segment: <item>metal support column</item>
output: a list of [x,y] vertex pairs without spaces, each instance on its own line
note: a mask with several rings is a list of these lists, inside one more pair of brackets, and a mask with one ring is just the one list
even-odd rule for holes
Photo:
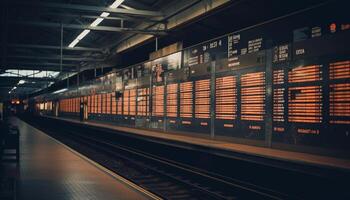
[[139,90],[138,92],[139,84],[139,80],[140,79],[136,78],[136,86],[135,91],[136,89],[135,102],[135,120],[134,127],[137,127],[137,122],[138,122],[137,118],[138,114],[138,102]]
[[60,40],[60,72],[62,73],[63,68],[62,64],[63,66],[63,25],[61,21],[61,25]]
[[211,125],[210,134],[211,138],[214,138],[215,136],[215,104],[215,95],[216,89],[215,91],[216,84],[215,86],[216,72],[216,61],[214,58],[211,62],[211,67],[210,65],[211,70],[210,87],[210,109]]
[[78,64],[77,69],[78,67],[77,72],[78,70],[77,75],[77,85],[79,88],[80,82],[80,67]]
[[272,122],[273,102],[273,91],[272,85],[273,81],[273,77],[272,60],[273,60],[272,55],[272,49],[268,49],[267,51],[266,49],[266,69],[265,73],[266,87],[266,92],[265,117],[265,143],[267,147],[271,147],[272,135],[272,126],[273,120]]
[[67,73],[67,90],[69,87],[69,73]]
[[2,14],[1,19],[1,23],[3,30],[1,31],[2,39],[1,37],[2,43],[2,52],[1,67],[7,68],[6,67],[7,63],[6,59],[7,55],[7,48],[6,50],[7,44],[7,27],[8,29],[7,22],[7,3],[6,1],[2,3],[3,7],[1,10],[3,11]]
[[158,37],[156,37],[155,40],[155,51],[158,51]]
[[164,75],[164,94],[163,97],[164,95],[163,99],[164,97],[163,102],[163,131],[166,132],[167,130],[167,75],[168,74]]

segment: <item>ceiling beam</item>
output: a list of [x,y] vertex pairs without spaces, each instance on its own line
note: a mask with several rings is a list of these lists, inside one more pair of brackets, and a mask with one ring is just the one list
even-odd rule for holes
[[8,76],[0,76],[0,80],[13,81],[25,80],[39,82],[49,82],[47,81],[54,82],[58,80],[59,79],[54,78],[42,77],[38,78],[40,77],[32,77],[20,76],[16,77]]
[[43,15],[58,16],[66,17],[79,18],[84,18],[91,19],[102,18],[107,20],[128,21],[144,22],[155,23],[165,23],[164,21],[160,20],[151,20],[153,19],[134,17],[127,16],[109,17],[111,16],[106,17],[102,17],[98,15],[86,15],[70,14],[52,13],[43,13]]
[[[89,25],[66,24],[65,24],[62,25],[64,28],[73,29],[85,29],[99,31],[118,32],[125,32],[141,34],[154,35],[167,35],[166,31],[162,30],[146,30],[130,28],[111,27],[107,26],[99,26],[93,27]],[[53,28],[60,28],[61,24],[59,23],[44,22],[24,21],[10,21],[11,22],[9,23],[26,25],[33,26],[49,27]]]
[[[60,46],[44,45],[25,44],[24,44],[9,44],[6,46],[17,48],[23,48],[40,49],[47,49],[60,50],[61,47]],[[99,48],[81,47],[76,47],[72,48],[68,47],[63,47],[63,50],[81,51],[92,51],[101,52],[104,50]]]
[[10,84],[4,85],[0,84],[0,88],[3,89],[10,89],[14,87],[15,86],[18,88],[32,88],[36,89],[36,88],[38,89],[43,87],[42,85],[29,83],[27,84],[20,85],[18,86],[19,85],[16,86],[16,84]]
[[[56,63],[40,62],[33,62],[17,61],[9,61],[6,63],[10,64],[19,65],[17,66],[22,65],[26,65],[43,66],[60,66],[60,63]],[[77,66],[77,64],[67,63],[63,63],[62,66],[73,67]]]
[[[24,55],[7,55],[7,58],[15,58],[28,59],[45,60],[59,60],[62,58],[58,55],[44,56]],[[69,61],[90,61],[101,62],[105,60],[103,59],[99,59],[87,57],[79,57],[67,56],[63,56],[62,60]]]
[[[35,66],[31,65],[18,65],[10,64],[6,63],[8,64],[2,68],[5,69],[11,69],[28,70],[40,70],[55,71],[60,72],[61,70],[60,66],[59,65],[53,66],[39,65]],[[62,69],[63,72],[77,72],[77,69],[75,68],[63,66]]]
[[27,2],[21,1],[11,1],[12,4],[19,4],[27,6],[38,7],[46,7],[58,9],[62,9],[67,10],[67,9],[83,11],[104,12],[114,13],[130,15],[135,15],[153,17],[162,17],[163,15],[162,13],[158,11],[140,10],[135,9],[135,10],[124,9],[118,8],[114,8],[97,6],[83,5],[75,4],[71,4],[51,3],[38,2],[26,1]]

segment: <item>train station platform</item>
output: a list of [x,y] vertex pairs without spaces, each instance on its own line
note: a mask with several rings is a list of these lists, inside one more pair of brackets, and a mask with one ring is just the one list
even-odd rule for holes
[[10,118],[11,124],[18,126],[20,133],[20,159],[19,163],[7,162],[1,163],[1,169],[4,174],[16,176],[16,191],[17,199],[34,199],[38,200],[43,199],[57,200],[72,199],[82,199],[86,200],[93,199],[121,199],[125,200],[138,199],[158,199],[158,197],[134,184],[111,172],[42,132],[17,118]]
[[82,122],[77,119],[53,117],[49,116],[49,118],[53,118],[70,122],[92,126],[111,130],[124,132],[151,139],[164,141],[172,143],[182,144],[186,144],[190,146],[202,147],[213,153],[231,152],[254,157],[258,159],[261,158],[268,159],[272,161],[280,161],[298,165],[303,165],[313,167],[317,167],[349,171],[350,169],[350,160],[347,159],[321,155],[291,151],[262,147],[240,144],[234,143],[227,141],[201,137],[196,137],[189,135],[174,133],[168,133],[146,129],[139,129],[119,126],[108,123],[97,122],[93,121],[86,121]]

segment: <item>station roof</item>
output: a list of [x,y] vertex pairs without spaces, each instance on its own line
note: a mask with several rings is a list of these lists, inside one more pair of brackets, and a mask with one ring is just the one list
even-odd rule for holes
[[[106,60],[110,60],[126,50],[138,45],[135,41],[145,42],[151,38],[171,38],[175,41],[186,40],[189,45],[221,34],[261,22],[321,2],[311,0],[306,2],[294,1],[281,2],[276,0],[259,1],[253,0],[194,0],[178,1],[156,0],[9,0],[2,0],[1,5],[1,44],[0,81],[0,101],[5,97],[30,94],[47,87],[58,81],[73,75],[80,71],[93,68],[102,65],[113,66],[113,64],[106,65]],[[136,54],[125,55],[128,59]],[[219,10],[227,7],[226,11]],[[230,23],[229,27],[226,22]]]

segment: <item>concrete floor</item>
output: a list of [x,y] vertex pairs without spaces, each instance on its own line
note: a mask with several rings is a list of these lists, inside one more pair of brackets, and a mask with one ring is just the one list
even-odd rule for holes
[[17,199],[33,199],[38,200],[42,199],[59,200],[80,200],[101,199],[105,200],[112,199],[128,200],[135,199],[151,199],[151,197],[118,180],[109,174],[93,165],[75,153],[71,151],[42,132],[16,118],[10,120],[20,128],[20,161],[18,165],[14,163],[7,163],[2,168],[8,174],[17,174],[18,178],[17,189]]

